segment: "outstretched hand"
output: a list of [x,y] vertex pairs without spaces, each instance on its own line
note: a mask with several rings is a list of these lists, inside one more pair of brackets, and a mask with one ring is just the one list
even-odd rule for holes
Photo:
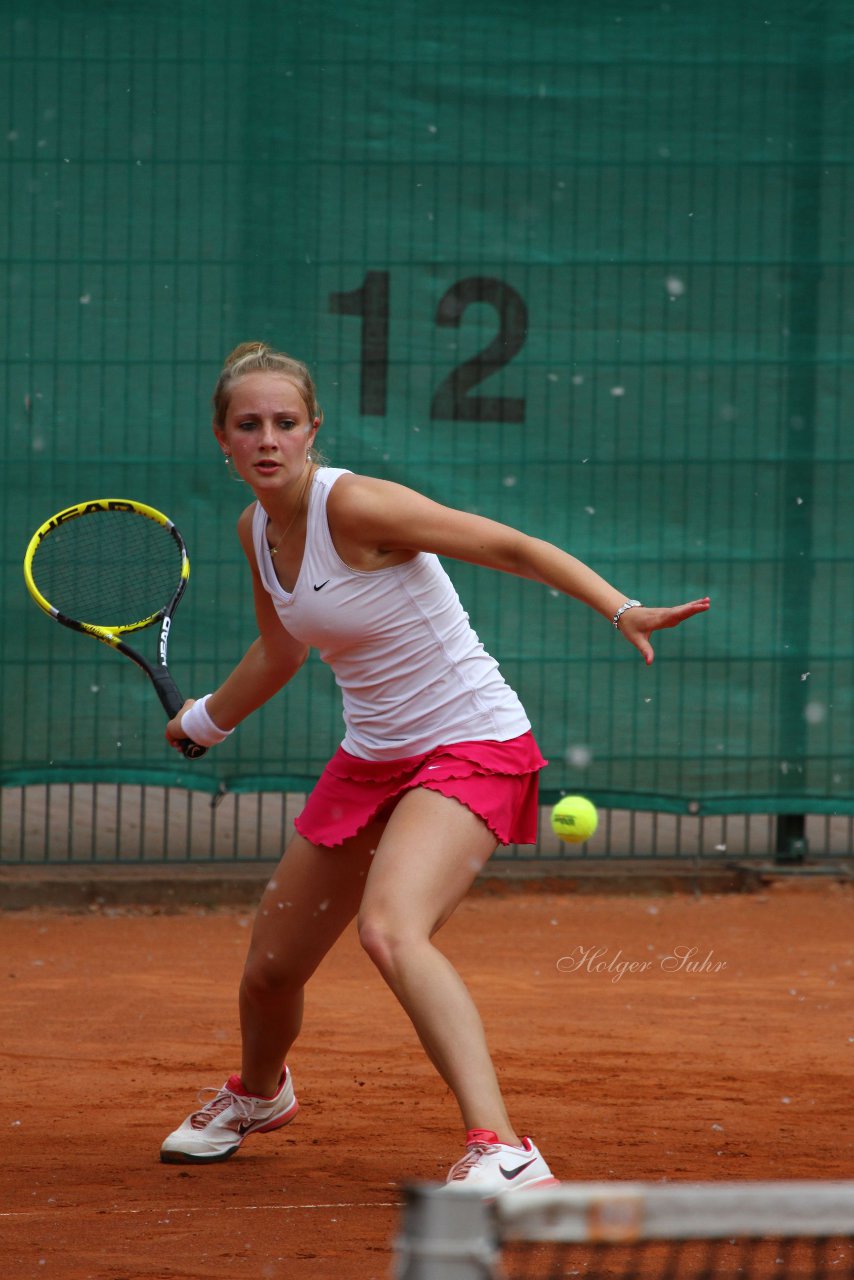
[[642,655],[647,665],[651,665],[654,659],[654,653],[650,640],[651,633],[658,630],[675,627],[689,618],[708,610],[710,606],[710,599],[706,597],[679,606],[664,608],[635,607],[622,614],[619,623],[619,629],[623,635]]

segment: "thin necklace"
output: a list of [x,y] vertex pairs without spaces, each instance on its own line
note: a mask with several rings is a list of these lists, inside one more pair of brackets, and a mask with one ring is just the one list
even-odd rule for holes
[[271,557],[275,557],[288,535],[302,509],[303,503],[309,482],[313,475],[313,464],[309,463],[307,479],[303,482],[303,485],[295,512],[284,532],[275,545],[269,549]]

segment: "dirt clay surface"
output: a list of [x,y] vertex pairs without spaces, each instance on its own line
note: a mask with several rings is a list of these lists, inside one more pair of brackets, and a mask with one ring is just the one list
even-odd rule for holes
[[[463,1135],[452,1098],[424,1057],[408,1023],[349,930],[310,985],[304,1032],[289,1060],[302,1110],[293,1124],[277,1133],[252,1137],[230,1162],[210,1167],[163,1166],[158,1159],[160,1140],[194,1108],[201,1088],[219,1085],[239,1064],[235,995],[251,925],[245,910],[163,915],[139,911],[75,915],[30,911],[0,917],[0,1047],[4,1078],[0,1175],[0,1276],[5,1278],[275,1280],[388,1280],[402,1183],[442,1177],[461,1152]],[[462,972],[480,1005],[515,1124],[538,1142],[557,1176],[566,1180],[704,1180],[854,1177],[851,1070],[854,1055],[854,890],[831,883],[781,881],[757,893],[696,897],[595,897],[533,889],[478,890],[437,939]]]

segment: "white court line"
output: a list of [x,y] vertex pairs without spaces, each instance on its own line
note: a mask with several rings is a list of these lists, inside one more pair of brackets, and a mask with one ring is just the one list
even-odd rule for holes
[[[334,1209],[403,1208],[403,1202],[339,1202],[320,1204],[299,1204],[200,1206],[173,1206],[165,1209],[152,1206],[144,1208],[115,1208],[105,1211],[103,1207],[92,1206],[93,1210],[103,1217],[106,1213],[112,1216],[128,1216],[152,1213],[181,1214],[232,1211],[238,1212],[271,1211],[326,1210]],[[47,1207],[39,1207],[24,1211],[0,1211],[0,1218],[31,1218],[36,1216],[53,1215],[64,1211],[85,1212],[85,1205],[54,1205]]]

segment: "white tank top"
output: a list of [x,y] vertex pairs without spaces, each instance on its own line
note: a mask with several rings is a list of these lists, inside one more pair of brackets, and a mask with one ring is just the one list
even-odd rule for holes
[[373,571],[356,571],[344,563],[335,550],[327,521],[326,506],[329,490],[345,470],[322,467],[316,471],[309,496],[304,558],[292,593],[285,591],[276,578],[266,536],[268,517],[258,502],[253,515],[253,540],[260,577],[286,630],[299,641],[317,649],[322,660],[331,667],[342,693],[346,734],[341,745],[356,757],[381,761],[417,755],[449,743],[479,740],[507,741],[531,729],[524,708],[473,630],[452,583],[436,555],[422,552],[406,563]]

